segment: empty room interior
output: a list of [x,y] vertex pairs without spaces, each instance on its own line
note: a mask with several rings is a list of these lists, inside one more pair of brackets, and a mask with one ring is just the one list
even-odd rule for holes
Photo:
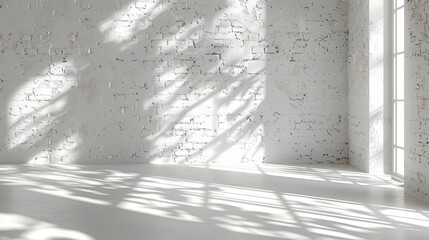
[[429,0],[0,0],[0,240],[134,240],[203,239],[260,240],[264,239],[321,240],[407,240],[428,239],[429,229]]

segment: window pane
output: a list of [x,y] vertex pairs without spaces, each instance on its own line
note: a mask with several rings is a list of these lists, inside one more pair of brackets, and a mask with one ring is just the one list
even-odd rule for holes
[[397,36],[396,34],[397,42],[397,52],[403,52],[404,50],[404,8],[400,8],[402,9],[398,9],[397,14],[397,19],[396,30]]
[[405,134],[404,125],[405,121],[404,110],[404,99],[405,95],[404,86],[404,31],[405,33],[404,24],[404,0],[394,0],[394,19],[393,23],[394,29],[393,28],[394,34],[393,43],[394,49],[393,82],[393,127],[393,141],[395,146],[393,150],[394,168],[395,173],[404,176],[404,148]]
[[394,53],[396,53],[397,37],[396,38],[397,34],[397,15],[395,10],[394,14],[393,27],[393,41]]
[[397,114],[397,103],[398,102],[394,101],[393,118],[393,141],[394,145],[397,145],[397,117],[396,118]]
[[400,101],[395,105],[397,105],[396,114],[396,142],[397,146],[404,147],[404,102]]
[[397,56],[394,56],[393,71],[393,80],[394,78],[393,85],[393,99],[397,99],[397,90],[396,92],[397,86],[396,80],[397,72]]
[[397,171],[397,148],[395,147],[394,146],[393,151],[394,167],[393,172],[396,173]]
[[404,98],[404,54],[401,54],[397,55],[396,76],[396,99],[401,100],[405,99]]
[[396,158],[396,173],[401,174],[399,175],[404,175],[404,150],[399,148],[397,148],[396,151],[397,151]]

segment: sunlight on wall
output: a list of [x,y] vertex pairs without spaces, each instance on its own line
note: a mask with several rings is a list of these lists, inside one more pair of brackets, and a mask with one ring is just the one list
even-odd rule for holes
[[[38,163],[50,161],[51,153],[47,146],[51,145],[51,138],[55,138],[55,126],[61,123],[67,109],[68,93],[76,84],[75,74],[77,70],[74,67],[72,63],[59,62],[50,65],[49,67],[40,73],[40,75],[28,80],[10,99],[8,107],[9,143],[8,150],[21,150],[32,151],[35,149],[46,149],[39,152],[35,152],[28,162]],[[79,141],[78,136],[71,136],[76,140],[72,143],[66,138],[63,143],[69,148],[62,149],[73,149]]]
[[[258,38],[263,39],[265,33],[262,27],[257,24],[248,24],[264,18],[264,8],[252,2],[247,6],[238,2],[228,1],[228,7],[217,13],[209,24],[207,19],[197,18],[180,26],[176,34],[170,35],[166,33],[160,41],[161,51],[160,56],[167,55],[171,49],[176,49],[175,56],[187,55],[192,56],[197,51],[205,55],[203,60],[209,61],[189,67],[173,60],[172,68],[168,68],[158,77],[156,94],[144,103],[144,110],[149,111],[158,105],[160,127],[158,131],[146,138],[155,145],[155,149],[150,149],[150,155],[153,163],[171,163],[172,157],[175,163],[196,162],[203,160],[208,161],[245,162],[251,161],[262,162],[264,157],[263,138],[264,132],[262,123],[257,115],[265,93],[265,63],[263,50],[256,54],[254,50],[260,47],[260,42],[247,40],[243,34],[251,29],[258,33]],[[246,30],[229,33],[221,27],[230,21],[234,22],[231,28],[238,27],[236,22],[241,22]],[[208,51],[214,46],[225,48],[218,53]],[[247,11],[251,8],[255,12],[251,14]],[[260,29],[252,29],[258,25]]]
[[[171,36],[167,36],[166,38],[162,39],[159,45],[162,47],[163,51],[167,51],[176,50],[177,54],[185,53],[189,48],[194,47],[195,40],[201,39],[204,34],[204,28],[205,22],[204,15],[193,20],[188,24],[184,26],[178,26],[177,33]],[[187,41],[183,41],[183,39],[188,39]]]
[[385,173],[387,169],[384,162],[384,128],[385,105],[389,105],[389,103],[384,101],[384,68],[385,64],[384,55],[384,10],[383,1],[369,1],[369,19],[370,23],[369,40],[369,110],[369,157],[368,162],[369,168],[369,172],[379,174]]
[[[81,1],[60,1],[50,4],[40,1],[29,0],[28,4],[12,1],[2,8],[4,22],[12,21],[21,27],[6,27],[2,37],[6,59],[12,60],[4,69],[18,69],[17,73],[0,74],[6,89],[20,89],[15,98],[23,95],[25,101],[15,100],[13,107],[28,105],[28,113],[12,112],[10,118],[27,114],[12,130],[10,148],[17,151],[4,153],[22,161],[32,158],[32,162],[136,163],[148,162],[171,163],[242,162],[315,163],[347,163],[346,108],[345,101],[347,90],[345,67],[347,51],[346,4],[344,0],[303,1],[219,0],[171,0]],[[63,87],[51,95],[52,87],[44,88],[32,83],[22,86],[22,82],[63,80],[73,76],[80,85],[71,91]],[[75,72],[72,76],[58,74],[49,68],[62,68],[73,60]],[[24,19],[13,13],[26,9],[28,18]],[[3,141],[8,145],[9,139],[1,140],[0,147],[3,154]],[[20,156],[21,149],[31,149]]]
[[[0,235],[2,235],[1,239],[12,239],[31,240],[52,240],[57,239],[80,240],[94,240],[93,238],[81,232],[73,230],[60,228],[53,224],[41,221],[15,214],[0,213]],[[8,238],[8,236],[12,237],[13,238]]]
[[[136,77],[136,85],[142,85],[141,114],[137,118],[142,120],[143,144],[145,155],[145,161],[159,163],[188,163],[218,161],[222,159],[229,162],[261,162],[265,156],[263,142],[264,131],[260,116],[260,106],[264,99],[266,78],[264,45],[265,41],[265,5],[255,0],[244,3],[230,0],[175,2],[156,1],[132,1],[99,24],[98,29],[103,35],[105,43],[114,43],[125,59],[143,63]],[[138,54],[128,50],[137,43],[142,52]]]
[[80,133],[74,133],[74,134],[65,138],[54,148],[55,150],[52,154],[50,159],[54,162],[66,162],[70,163],[77,162],[79,155],[77,151],[76,150],[83,141],[83,138],[78,134]]
[[[139,31],[143,31],[151,25],[151,20],[161,13],[162,13],[164,8],[170,3],[166,2],[156,2],[142,1],[136,0],[138,1],[132,1],[125,6],[119,11],[117,11],[111,16],[99,24],[98,30],[105,34],[105,43],[113,42],[121,45],[119,50],[123,51],[135,45],[139,41],[135,33]],[[155,33],[152,35],[145,36],[150,39],[155,39],[153,35],[160,35],[160,33]]]

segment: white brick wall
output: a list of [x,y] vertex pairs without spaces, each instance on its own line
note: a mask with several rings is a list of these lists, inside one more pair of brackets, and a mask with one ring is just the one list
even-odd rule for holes
[[406,136],[405,143],[405,191],[414,196],[429,203],[429,113],[428,108],[429,90],[429,39],[427,34],[429,31],[429,1],[424,0],[422,1],[406,1],[405,10],[406,22],[409,22],[406,38],[406,58],[405,105],[406,113],[405,132]]
[[370,98],[369,93],[369,64],[370,59],[369,54],[370,36],[369,25],[369,0],[363,0],[361,1],[350,1],[349,10],[349,53],[348,76],[348,116],[349,158],[350,164],[364,171],[369,171],[369,126],[369,102]]
[[101,0],[51,1],[24,0],[0,2],[0,162],[79,162],[83,163],[190,162],[225,161],[229,162],[260,161],[284,163],[347,162],[348,154],[347,123],[347,2],[342,0],[303,1],[295,0],[242,1],[228,0],[143,0],[133,1]]

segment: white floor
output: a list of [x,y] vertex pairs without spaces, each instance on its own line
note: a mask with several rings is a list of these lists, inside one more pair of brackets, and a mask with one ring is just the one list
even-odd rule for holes
[[48,240],[61,239],[75,240],[170,239],[217,239],[247,239],[388,239],[426,239],[429,232],[429,206],[404,195],[403,189],[382,177],[365,174],[345,165],[308,165],[286,166],[268,165],[235,167],[215,166],[192,166],[143,165],[45,166],[0,165],[0,239]]

